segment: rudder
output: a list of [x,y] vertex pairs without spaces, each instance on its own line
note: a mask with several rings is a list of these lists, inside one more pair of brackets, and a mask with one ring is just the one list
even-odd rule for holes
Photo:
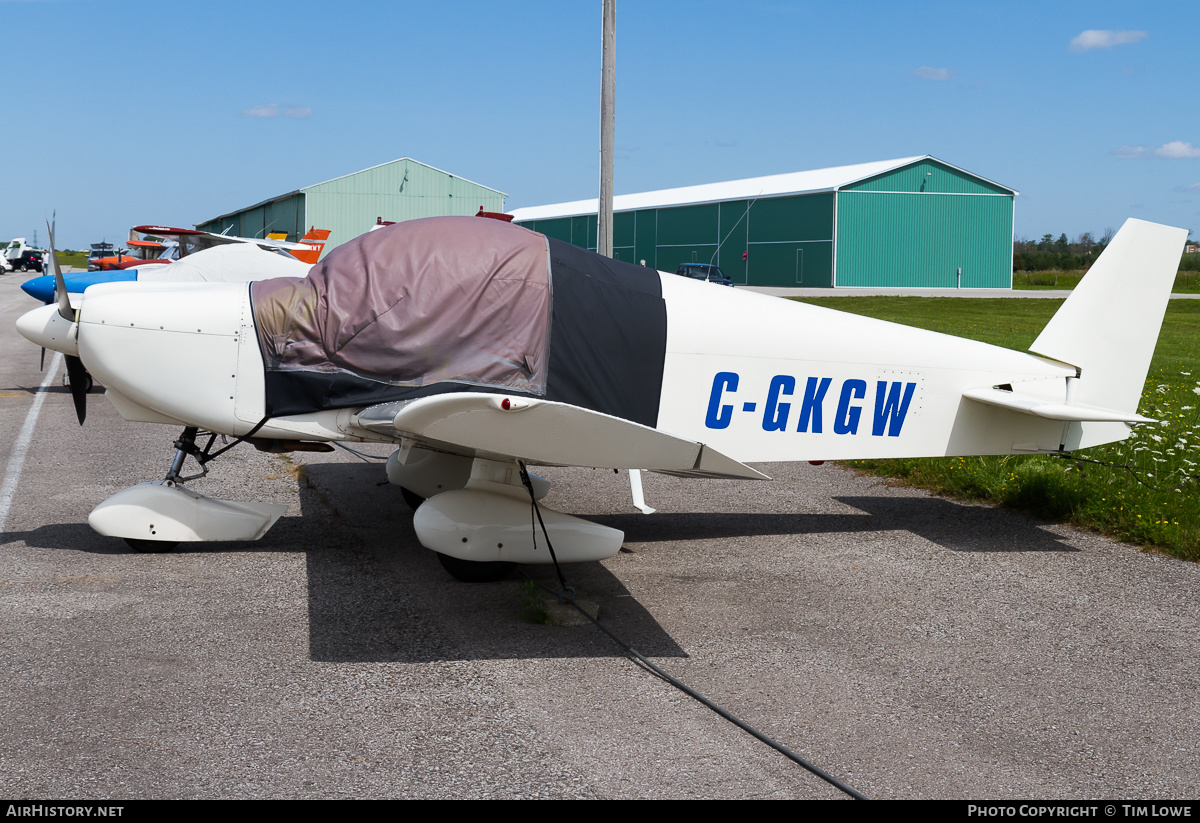
[[1075,402],[1130,412],[1136,412],[1188,231],[1134,219],[1128,220],[1031,346],[1030,351],[1077,367],[1080,371]]

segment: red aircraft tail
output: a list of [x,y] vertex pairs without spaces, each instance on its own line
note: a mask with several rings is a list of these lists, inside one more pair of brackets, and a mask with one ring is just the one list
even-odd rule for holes
[[320,230],[312,228],[298,242],[307,248],[289,250],[290,254],[305,263],[316,264],[330,234],[330,230]]

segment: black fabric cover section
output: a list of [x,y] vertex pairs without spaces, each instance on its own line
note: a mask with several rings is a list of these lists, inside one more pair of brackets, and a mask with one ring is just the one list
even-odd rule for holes
[[547,384],[547,399],[576,405],[654,427],[657,423],[665,359],[667,322],[659,275],[655,270],[607,258],[550,237],[552,304],[549,374]]
[[[265,376],[265,389],[267,401],[267,414],[272,417],[294,415],[330,409],[352,408],[356,409],[383,403],[412,399],[452,392],[498,392],[498,388],[455,382],[444,382],[422,387],[404,387],[373,381],[348,373],[297,372],[266,371]],[[504,390],[505,394],[516,396],[534,396],[530,393]]]

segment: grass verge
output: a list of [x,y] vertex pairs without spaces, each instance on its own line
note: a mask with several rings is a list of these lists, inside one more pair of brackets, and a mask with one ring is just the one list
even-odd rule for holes
[[[1127,441],[1078,452],[1069,459],[1040,455],[1019,456],[848,461],[847,466],[947,495],[1008,506],[1041,518],[1092,529],[1147,548],[1156,548],[1182,559],[1200,561],[1200,423],[1200,301],[1171,300],[1138,411],[1161,422],[1135,426]],[[917,297],[863,297],[859,298],[806,298],[802,301],[1025,351],[1062,302],[1057,300],[921,298]],[[1116,467],[1087,462],[1115,463]]]
[[558,621],[551,615],[543,590],[532,580],[526,580],[517,591],[520,602],[520,613],[523,619],[530,623],[541,625],[558,625]]
[[88,255],[86,252],[57,252],[56,254],[60,267],[64,269],[69,266],[80,269],[86,269],[87,265]]
[[[1084,275],[1082,271],[1040,271],[1036,272],[1014,271],[1012,285],[1013,290],[1051,290],[1056,289],[1069,290],[1075,288]],[[1177,273],[1172,289],[1173,293],[1200,293],[1200,272],[1191,270],[1182,270]]]

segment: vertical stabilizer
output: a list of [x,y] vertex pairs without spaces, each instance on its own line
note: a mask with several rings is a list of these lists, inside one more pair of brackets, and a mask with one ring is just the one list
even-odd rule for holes
[[1080,377],[1073,401],[1133,413],[1137,408],[1188,231],[1134,219],[1129,219],[1031,346],[1030,351],[1080,368]]
[[302,262],[315,265],[319,260],[322,251],[332,230],[319,230],[311,228],[298,242],[303,246],[299,248],[293,248],[288,251],[291,255]]

